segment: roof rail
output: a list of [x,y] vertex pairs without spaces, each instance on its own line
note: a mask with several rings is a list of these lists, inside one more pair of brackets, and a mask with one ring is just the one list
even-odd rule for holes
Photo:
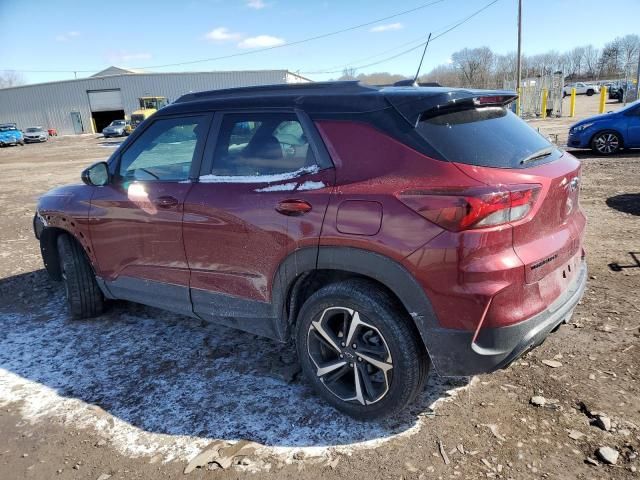
[[373,87],[364,85],[356,80],[354,81],[334,81],[288,84],[282,84],[264,85],[213,90],[191,93],[186,94],[178,98],[174,103],[179,103],[209,99],[214,99],[228,97],[242,97],[290,95],[342,94],[371,91],[376,89]]

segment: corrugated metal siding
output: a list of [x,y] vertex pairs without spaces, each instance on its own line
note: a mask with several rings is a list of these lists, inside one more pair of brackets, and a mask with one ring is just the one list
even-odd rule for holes
[[57,129],[59,134],[74,134],[71,116],[72,111],[80,112],[86,133],[91,133],[91,115],[87,90],[121,89],[126,116],[138,108],[138,97],[151,95],[164,96],[173,101],[185,93],[207,90],[257,85],[290,83],[301,80],[292,76],[285,70],[263,71],[158,73],[121,75],[91,78],[24,86],[5,89],[0,89],[0,123],[9,122],[16,122],[21,129],[36,125]]

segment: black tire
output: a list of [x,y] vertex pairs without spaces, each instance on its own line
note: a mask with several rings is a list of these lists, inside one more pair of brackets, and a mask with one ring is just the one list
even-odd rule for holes
[[593,89],[588,89],[586,93],[587,96],[591,96],[595,93]]
[[[360,420],[372,420],[397,414],[413,401],[424,385],[429,369],[429,359],[416,328],[401,306],[383,290],[370,281],[354,279],[328,285],[315,292],[304,304],[299,314],[296,329],[296,345],[303,372],[320,396],[340,411]],[[331,370],[319,376],[321,369],[327,370],[327,364]]]
[[68,305],[71,316],[75,319],[90,318],[101,314],[104,309],[104,297],[96,281],[94,272],[81,246],[68,235],[63,234],[57,237],[57,244],[62,278],[65,288]]
[[623,148],[623,141],[621,137],[617,132],[608,130],[596,133],[592,138],[591,143],[591,147],[594,152],[599,155],[612,155],[617,153]]

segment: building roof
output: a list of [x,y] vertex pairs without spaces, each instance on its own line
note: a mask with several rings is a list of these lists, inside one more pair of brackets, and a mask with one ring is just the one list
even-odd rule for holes
[[[102,78],[131,77],[175,76],[206,75],[251,74],[270,74],[276,72],[282,73],[288,76],[295,77],[295,81],[300,82],[309,82],[313,81],[309,79],[285,69],[257,70],[241,70],[219,71],[195,71],[173,72],[151,72],[139,70],[127,69],[112,66],[91,76],[87,77],[20,85],[4,88],[0,88],[0,92],[17,89],[27,89],[44,85],[62,84],[83,82],[90,81],[98,81]],[[118,73],[111,69],[116,69],[125,70],[125,73]],[[106,75],[104,73],[109,71],[114,72]]]
[[94,74],[90,77],[99,77],[116,75],[148,73],[143,70],[139,69],[126,68],[115,66],[111,66]]

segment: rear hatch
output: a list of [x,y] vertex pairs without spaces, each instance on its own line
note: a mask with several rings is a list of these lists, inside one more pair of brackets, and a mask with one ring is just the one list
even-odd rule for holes
[[503,105],[498,103],[485,105],[476,100],[475,105],[426,112],[417,123],[416,130],[444,159],[453,163],[468,176],[494,188],[517,192],[532,188],[535,198],[529,210],[522,216],[512,216],[513,248],[525,266],[525,279],[528,284],[538,282],[553,271],[565,278],[572,276],[578,266],[581,250],[581,239],[585,220],[578,203],[580,180],[580,162],[572,156],[557,148]]

